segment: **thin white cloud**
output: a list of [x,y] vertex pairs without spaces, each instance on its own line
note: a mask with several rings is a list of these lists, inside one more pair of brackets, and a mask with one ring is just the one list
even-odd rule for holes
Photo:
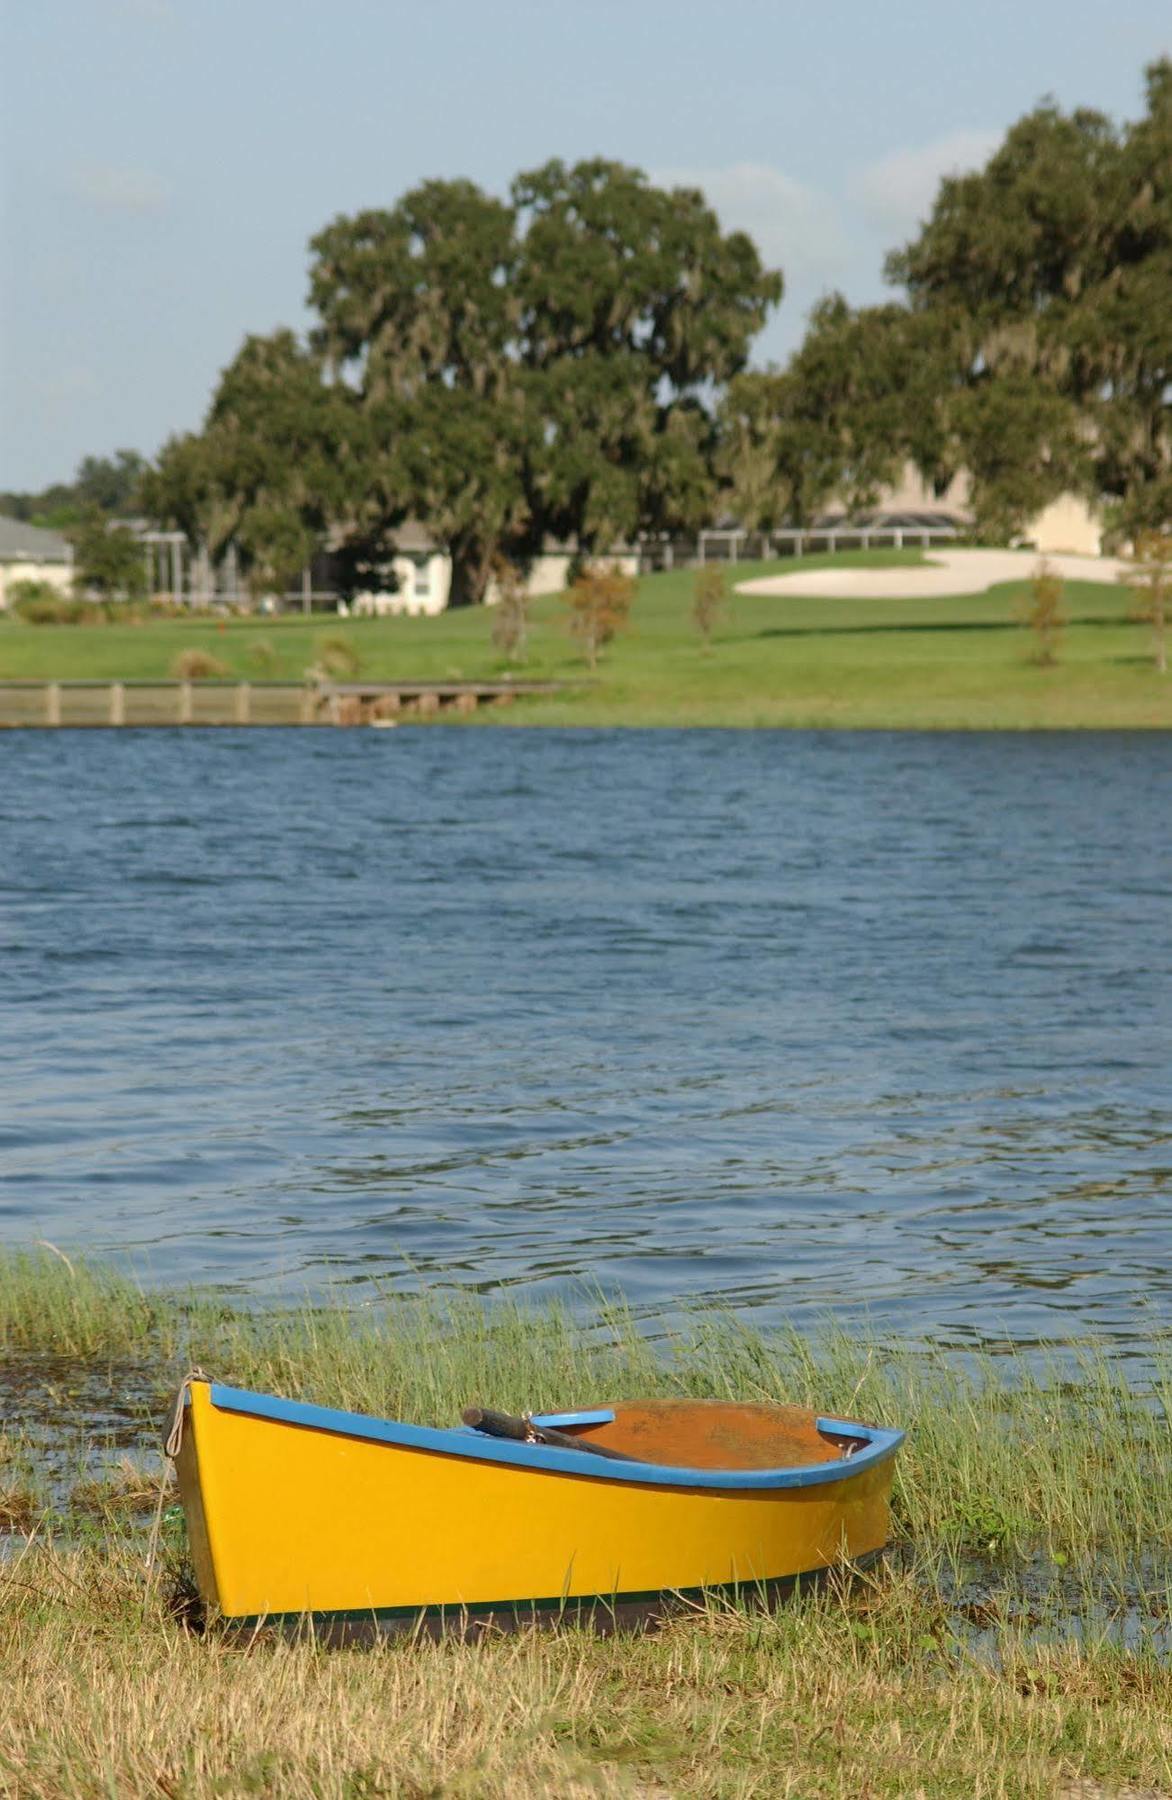
[[922,146],[897,149],[859,172],[852,185],[853,193],[874,221],[886,229],[912,231],[929,214],[942,177],[981,168],[1001,141],[1003,133],[990,129],[960,129]]
[[166,187],[158,177],[146,170],[94,163],[79,166],[73,173],[70,186],[76,196],[100,211],[140,215],[161,212],[165,206],[168,196]]
[[829,198],[767,164],[743,163],[720,168],[655,170],[652,179],[661,186],[700,187],[726,229],[744,231],[752,238],[768,267],[779,267],[788,275],[798,272],[827,278],[841,270],[849,254],[848,241],[835,204]]

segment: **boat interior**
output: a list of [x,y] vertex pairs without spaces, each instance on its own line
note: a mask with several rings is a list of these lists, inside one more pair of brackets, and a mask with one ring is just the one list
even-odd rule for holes
[[593,1445],[640,1462],[700,1469],[762,1469],[806,1466],[837,1461],[864,1447],[867,1438],[820,1427],[818,1414],[802,1407],[765,1403],[731,1403],[714,1400],[667,1400],[620,1403],[580,1412],[536,1415],[534,1423],[580,1441],[584,1450]]

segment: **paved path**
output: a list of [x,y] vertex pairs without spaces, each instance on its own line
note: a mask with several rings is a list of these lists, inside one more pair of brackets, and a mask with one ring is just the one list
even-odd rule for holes
[[[999,583],[1028,579],[1040,562],[1037,552],[991,549],[932,549],[931,560],[921,565],[866,568],[841,566],[766,577],[737,584],[736,592],[747,595],[852,598],[928,598],[980,593]],[[1064,579],[1114,584],[1127,566],[1118,559],[1055,554],[1045,560]]]

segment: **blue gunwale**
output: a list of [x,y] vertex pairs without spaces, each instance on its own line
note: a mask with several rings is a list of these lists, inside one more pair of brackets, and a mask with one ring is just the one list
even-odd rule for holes
[[[447,1429],[412,1425],[242,1390],[214,1382],[209,1385],[212,1404],[220,1410],[365,1441],[552,1474],[635,1485],[731,1491],[765,1491],[808,1488],[854,1478],[893,1456],[906,1436],[902,1430],[868,1426],[828,1417],[817,1418],[818,1429],[858,1440],[864,1446],[848,1459],[809,1465],[763,1469],[703,1469],[612,1460],[550,1446],[491,1438],[459,1428]],[[602,1420],[599,1413],[541,1415],[543,1422]]]

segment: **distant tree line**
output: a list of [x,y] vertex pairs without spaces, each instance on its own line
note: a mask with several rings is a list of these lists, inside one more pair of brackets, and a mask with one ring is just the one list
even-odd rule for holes
[[807,523],[832,500],[861,509],[911,460],[940,494],[966,469],[979,536],[1004,542],[1060,492],[1078,491],[1102,506],[1109,532],[1131,539],[1172,525],[1172,60],[1148,68],[1143,116],[1120,127],[1096,112],[1044,104],[1016,123],[983,171],[945,179],[919,235],[888,258],[887,276],[903,297],[856,310],[834,293],[814,307],[804,341],[783,370],[749,371],[749,350],[784,286],[742,232],[725,233],[698,190],[657,188],[641,172],[611,161],[553,162],[517,178],[504,201],[465,181],[428,181],[387,209],[336,218],[310,244],[311,332],[249,336],[220,380],[201,431],[171,439],[151,469],[123,451],[112,465],[88,458],[74,488],[49,491],[101,518],[132,502],[218,556],[234,542],[254,587],[284,590],[327,540],[337,555],[344,590],[378,583],[405,520],[420,519],[452,558],[452,603],[480,601],[494,570],[525,564],[549,538],[576,543],[585,559],[637,534],[690,532],[727,510],[750,528]]
[[38,492],[0,492],[0,514],[46,528],[70,531],[96,515],[107,518],[132,516],[140,504],[140,483],[149,463],[135,450],[121,449],[112,458],[88,456],[82,460],[72,483],[56,483]]
[[[89,456],[81,461],[72,483],[57,483],[39,492],[0,492],[0,513],[40,527],[59,530],[74,542],[74,585],[85,593],[102,597],[137,598],[147,591],[146,569],[141,544],[126,520],[138,515],[143,503],[142,484],[149,467],[146,459],[134,450],[120,449],[110,458]],[[48,618],[65,617],[70,608],[52,584],[36,582],[20,584],[24,606]]]

